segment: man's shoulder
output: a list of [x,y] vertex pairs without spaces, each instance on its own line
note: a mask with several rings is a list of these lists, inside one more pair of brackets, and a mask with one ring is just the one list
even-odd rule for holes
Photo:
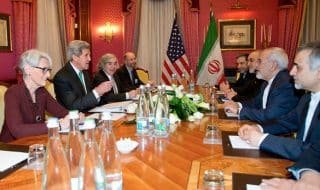
[[279,72],[276,76],[273,82],[274,83],[276,83],[274,84],[278,86],[287,85],[292,86],[294,89],[294,83],[293,79],[289,74],[288,70],[283,70]]
[[125,76],[127,72],[127,70],[125,66],[126,65],[123,65],[119,68],[118,68],[115,74],[119,76],[117,77],[121,77],[120,78]]
[[67,65],[66,65],[62,68],[55,74],[54,79],[54,80],[58,79],[69,78],[71,74],[72,70],[71,72],[70,69],[67,68]]

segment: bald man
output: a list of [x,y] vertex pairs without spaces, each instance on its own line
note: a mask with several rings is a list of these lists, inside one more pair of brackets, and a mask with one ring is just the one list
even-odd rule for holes
[[120,85],[123,92],[127,92],[133,90],[137,88],[141,85],[144,84],[138,77],[136,70],[136,57],[134,53],[132,52],[128,52],[124,54],[124,64],[117,70],[116,75],[119,77],[120,81]]

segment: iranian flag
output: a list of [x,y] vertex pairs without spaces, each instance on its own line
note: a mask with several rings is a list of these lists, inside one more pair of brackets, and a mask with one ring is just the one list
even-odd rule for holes
[[203,47],[202,50],[197,67],[197,74],[198,72],[197,79],[197,85],[203,85],[207,83],[211,85],[215,85],[219,83],[223,80],[224,73],[224,69],[222,56],[221,53],[220,42],[218,34],[217,26],[215,21],[214,16],[212,11],[210,11],[210,22]]

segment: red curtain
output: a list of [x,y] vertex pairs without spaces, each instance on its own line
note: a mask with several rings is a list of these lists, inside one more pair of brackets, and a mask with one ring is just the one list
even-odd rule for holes
[[299,39],[299,36],[302,20],[304,5],[304,1],[306,0],[298,0],[297,4],[294,6],[289,6],[283,7],[285,8],[280,7],[279,12],[279,24],[278,41],[279,47],[281,47],[287,51],[289,59],[289,68],[291,68],[297,48]]
[[135,35],[136,25],[135,27],[136,22],[137,6],[138,0],[123,0],[122,3],[122,9],[124,16],[124,50],[125,52],[130,51],[136,52],[135,44],[136,38],[135,40]]
[[198,61],[200,49],[199,48],[199,32],[198,27],[199,23],[199,1],[197,0],[190,0],[186,1],[182,1],[181,4],[181,12],[183,23],[183,31],[184,43],[187,57],[188,57],[191,68],[192,68],[195,72]]
[[[12,0],[13,8],[13,19],[15,35],[14,37],[15,39],[15,44],[17,61],[16,61],[18,65],[18,62],[19,58],[23,52],[29,49],[34,48],[35,48],[36,42],[36,8],[37,0]],[[17,81],[21,83],[22,77],[21,72],[17,69]]]
[[76,13],[76,8],[74,4],[74,0],[64,0],[65,8],[65,20],[66,34],[67,42],[74,40],[74,28]]

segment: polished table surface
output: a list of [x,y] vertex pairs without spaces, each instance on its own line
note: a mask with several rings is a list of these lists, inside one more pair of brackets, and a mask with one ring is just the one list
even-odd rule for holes
[[[223,120],[219,119],[215,116],[207,115],[201,121],[191,122],[181,122],[168,138],[164,139],[160,139],[149,137],[140,137],[135,135],[135,124],[124,124],[123,122],[133,117],[129,115],[113,123],[115,135],[118,140],[121,137],[129,137],[139,142],[139,146],[132,152],[128,154],[122,154],[121,157],[123,176],[123,188],[132,190],[140,189],[191,189],[189,190],[201,189],[202,185],[202,178],[203,174],[206,169],[218,169],[224,171],[225,185],[226,190],[232,189],[232,172],[241,173],[254,174],[272,176],[287,176],[286,167],[290,166],[292,162],[282,159],[261,159],[238,157],[228,157],[223,155],[222,145],[212,145],[202,144],[206,126],[212,123],[219,127],[222,131],[236,131],[245,122],[234,120]],[[41,189],[41,172],[23,168],[14,172],[0,181],[0,189]],[[12,144],[31,145],[29,144],[41,143],[45,144],[47,141],[47,135],[40,135],[42,136],[28,137],[14,141]],[[66,135],[61,135],[64,143],[66,139]]]

